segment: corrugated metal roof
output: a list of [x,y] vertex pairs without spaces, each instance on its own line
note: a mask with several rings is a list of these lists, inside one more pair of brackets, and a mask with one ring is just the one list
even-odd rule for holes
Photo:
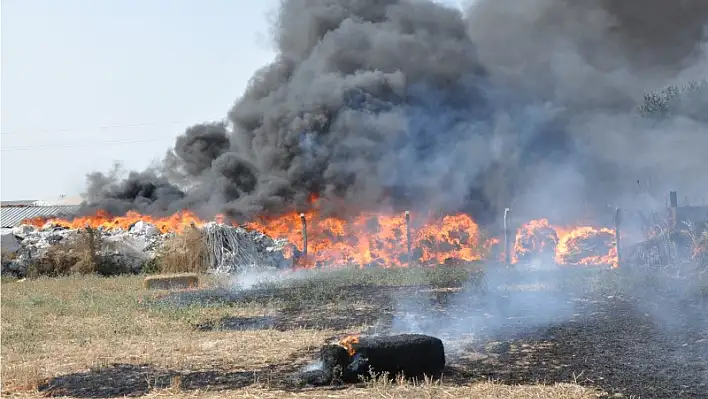
[[22,220],[37,217],[55,217],[74,213],[78,211],[80,207],[78,206],[3,206],[0,210],[1,227],[12,227],[19,226]]
[[8,201],[0,201],[0,205],[3,207],[8,206],[32,206],[37,201],[35,200],[12,200]]
[[57,199],[53,200],[45,200],[35,201],[32,205],[39,206],[59,206],[78,205],[82,205],[83,199],[79,196],[69,197],[65,196],[61,196]]

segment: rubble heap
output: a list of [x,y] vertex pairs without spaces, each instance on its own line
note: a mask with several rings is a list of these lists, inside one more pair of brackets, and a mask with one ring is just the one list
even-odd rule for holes
[[208,255],[208,260],[214,273],[231,274],[258,267],[273,267],[278,268],[286,266],[287,261],[284,256],[283,251],[288,244],[287,240],[281,239],[274,239],[258,231],[216,223],[208,223],[202,228]]
[[[252,231],[239,227],[216,223],[209,223],[195,228],[201,232],[206,250],[209,273],[236,273],[248,268],[280,268],[289,264],[282,251],[290,244],[285,240],[272,238],[258,231]],[[139,273],[148,264],[157,258],[168,240],[177,233],[163,233],[154,225],[139,220],[127,230],[116,228],[108,229],[101,227],[95,229],[100,236],[101,244],[99,250],[100,255],[128,272]],[[31,265],[46,256],[53,247],[74,242],[83,231],[48,224],[40,228],[29,225],[23,225],[10,229],[2,229],[2,274],[9,274],[21,277],[26,276]]]

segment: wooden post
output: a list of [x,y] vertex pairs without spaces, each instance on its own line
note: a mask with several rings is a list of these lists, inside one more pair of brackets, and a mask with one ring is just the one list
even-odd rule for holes
[[675,259],[675,251],[674,232],[678,223],[677,212],[678,203],[677,198],[677,191],[669,191],[669,225],[668,232],[669,254],[670,259]]
[[302,227],[303,245],[303,256],[306,258],[308,254],[307,231],[307,223],[306,218],[304,213],[301,213],[300,215]]
[[510,208],[505,208],[504,214],[503,225],[504,242],[503,246],[504,254],[504,261],[508,267],[511,265],[511,252],[510,243],[509,224]]
[[89,223],[85,223],[85,231],[87,235],[87,240],[89,249],[89,253],[90,261],[93,268],[97,267],[98,255],[99,248],[96,247],[96,242],[95,233],[96,233]]
[[678,205],[677,200],[677,192],[675,191],[670,191],[669,195],[670,209],[670,228],[672,231],[675,227],[677,223],[677,209]]
[[620,237],[621,239],[620,233],[621,215],[621,211],[619,207],[616,210],[614,219],[615,229],[616,250],[617,256],[617,263],[616,267],[620,268],[621,262],[621,254]]
[[410,223],[410,213],[409,211],[405,211],[406,232],[407,254],[407,262],[409,267],[411,266],[412,262],[411,248],[412,246],[411,240]]

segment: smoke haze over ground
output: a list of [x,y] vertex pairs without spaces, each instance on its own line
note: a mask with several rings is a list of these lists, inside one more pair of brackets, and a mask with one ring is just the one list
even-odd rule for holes
[[252,77],[248,88],[227,112],[227,122],[194,125],[178,138],[161,166],[120,179],[97,172],[89,175],[86,212],[101,208],[117,214],[130,209],[158,215],[188,208],[209,216],[221,211],[235,217],[281,211],[288,206],[307,207],[311,192],[319,195],[321,205],[334,212],[407,207],[443,212],[466,211],[482,222],[495,219],[505,207],[513,205],[517,214],[567,219],[589,209],[600,210],[632,201],[637,180],[651,179],[660,190],[676,189],[692,197],[704,196],[701,178],[708,166],[708,126],[694,113],[678,114],[657,123],[638,118],[634,111],[645,92],[704,77],[708,66],[706,31],[708,3],[698,0],[675,2],[652,0],[570,2],[566,0],[480,0],[465,13],[427,1],[381,0],[310,0],[284,0],[272,33],[278,50],[275,60]]
[[[145,213],[164,214],[187,208],[208,216],[222,211],[236,218],[305,207],[314,192],[325,209],[337,213],[402,208],[445,212],[466,211],[482,223],[494,220],[510,205],[518,217],[547,217],[559,224],[589,213],[612,215],[615,206],[637,206],[637,181],[653,181],[654,194],[675,190],[690,198],[708,198],[705,185],[708,141],[707,90],[663,119],[641,118],[637,110],[647,92],[708,77],[708,1],[592,0],[479,0],[465,13],[427,1],[381,0],[284,0],[273,30],[278,52],[274,62],[260,70],[227,113],[227,122],[189,126],[159,167],[122,178],[96,173],[89,175],[86,212],[101,208],[119,214],[131,209]],[[490,275],[491,290],[478,314],[467,315],[463,324],[453,324],[411,298],[403,298],[398,310],[411,316],[394,319],[394,330],[458,334],[485,327],[491,336],[503,333],[510,322],[522,330],[571,321],[578,309],[572,293],[556,286],[554,277],[544,281],[547,291],[503,292],[507,276]],[[678,327],[696,330],[707,327],[705,316],[682,307],[695,293],[672,281],[657,283],[671,301],[655,300],[655,286],[621,286],[617,293],[633,300],[631,311],[649,316],[662,336],[674,341]],[[476,299],[461,294],[456,300],[461,308],[470,308]],[[534,277],[521,275],[515,284],[532,286]],[[647,364],[665,361],[660,355],[650,354]]]

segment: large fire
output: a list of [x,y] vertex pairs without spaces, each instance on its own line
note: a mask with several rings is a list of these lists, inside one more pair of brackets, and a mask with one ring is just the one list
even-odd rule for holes
[[559,239],[557,228],[551,227],[546,219],[541,219],[537,220],[533,220],[522,226],[518,229],[512,253],[512,263],[517,263],[536,256],[549,253],[555,255]]
[[[388,215],[369,213],[363,213],[350,220],[345,220],[333,217],[318,218],[316,211],[309,211],[303,215],[308,220],[307,233],[307,259],[302,261],[302,265],[333,264],[347,264],[374,265],[385,267],[407,265],[408,251],[407,223],[404,215]],[[441,218],[428,218],[427,222],[417,228],[411,228],[411,257],[427,264],[440,264],[452,259],[466,261],[482,260],[483,256],[480,240],[479,227],[468,215],[460,214]],[[275,238],[285,238],[297,248],[297,253],[302,255],[304,242],[300,215],[294,213],[274,218],[265,218],[245,224],[247,228],[255,229]]]
[[613,267],[618,267],[618,261],[614,230],[606,228],[596,228],[588,226],[563,227],[550,225],[547,219],[531,220],[517,230],[513,251],[512,263],[517,263],[528,258],[549,253],[557,264],[572,265],[609,265]]
[[[114,229],[121,229],[126,230],[139,221],[154,224],[162,233],[173,232],[181,233],[185,228],[195,225],[201,225],[205,223],[193,213],[189,211],[181,211],[167,217],[159,218],[130,211],[124,216],[113,217],[104,211],[98,211],[95,215],[75,218],[69,220],[56,218],[50,219],[38,217],[24,220],[22,224],[29,224],[37,227],[41,227],[48,223],[57,226],[73,229],[83,228],[89,226],[93,228]],[[223,221],[223,216],[219,215],[215,221]]]
[[[497,237],[484,238],[474,220],[465,213],[438,217],[411,214],[409,219],[403,214],[364,213],[346,220],[335,217],[321,217],[315,209],[302,214],[293,212],[276,217],[264,217],[245,223],[243,227],[259,231],[273,238],[286,239],[291,245],[284,253],[299,267],[333,266],[355,264],[363,266],[402,267],[409,265],[409,257],[418,264],[437,265],[453,261],[474,261],[488,259],[502,241]],[[617,255],[613,230],[605,228],[551,226],[547,219],[531,220],[518,229],[511,254],[513,263],[518,263],[545,253],[558,264],[573,265],[606,265],[617,266]],[[49,224],[75,229],[89,226],[95,228],[127,230],[138,221],[152,223],[162,232],[181,232],[187,227],[204,225],[205,221],[187,210],[161,219],[129,211],[125,216],[113,217],[102,211],[92,216],[70,219],[28,219],[23,222],[39,227]],[[307,222],[307,252],[303,244],[303,217]],[[215,221],[223,223],[225,219],[219,215]]]

